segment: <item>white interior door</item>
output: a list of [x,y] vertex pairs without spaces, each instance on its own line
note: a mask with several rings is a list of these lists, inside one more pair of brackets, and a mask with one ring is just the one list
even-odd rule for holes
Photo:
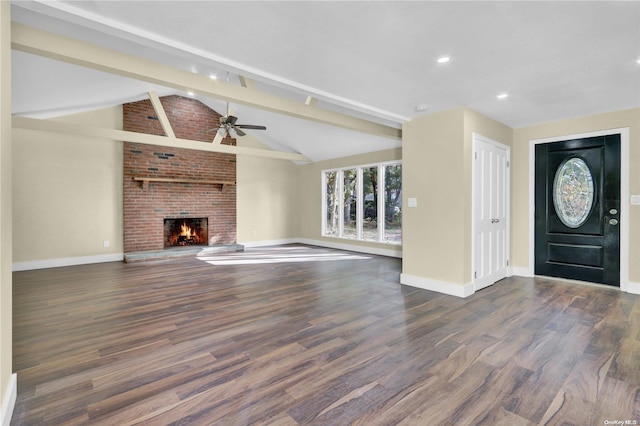
[[474,289],[478,290],[488,286],[507,276],[508,271],[509,219],[509,160],[510,150],[507,146],[478,135],[474,135],[473,184],[473,235]]

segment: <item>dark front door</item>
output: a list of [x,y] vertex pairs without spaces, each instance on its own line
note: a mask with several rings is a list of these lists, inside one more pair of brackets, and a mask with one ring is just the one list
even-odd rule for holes
[[620,135],[611,135],[535,145],[535,274],[620,286]]

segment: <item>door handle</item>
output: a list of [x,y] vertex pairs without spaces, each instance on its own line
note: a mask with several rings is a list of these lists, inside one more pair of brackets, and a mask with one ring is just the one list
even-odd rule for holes
[[619,223],[617,219],[613,218],[609,220],[609,224],[614,226],[618,224]]
[[500,220],[497,218],[492,218],[491,221],[491,223],[498,223]]

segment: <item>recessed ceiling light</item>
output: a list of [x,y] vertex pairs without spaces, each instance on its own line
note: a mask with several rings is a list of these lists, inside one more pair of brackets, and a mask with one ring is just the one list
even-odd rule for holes
[[415,110],[419,112],[420,111],[424,111],[428,109],[428,106],[425,104],[420,104],[415,107]]
[[215,74],[211,74],[210,77],[210,79],[215,80],[217,80],[217,76]]
[[636,62],[639,64],[640,64],[640,60],[639,58]]
[[188,96],[192,97],[194,96],[194,92],[193,91],[189,91],[187,92]]
[[506,93],[502,93],[498,95],[497,94],[497,99],[504,99],[508,97],[508,94]]
[[437,62],[442,64],[450,61],[450,57],[448,56],[444,56],[437,59]]

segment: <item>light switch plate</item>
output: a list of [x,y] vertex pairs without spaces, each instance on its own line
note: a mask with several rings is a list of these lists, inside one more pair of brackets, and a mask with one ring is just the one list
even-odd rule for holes
[[407,202],[408,207],[417,207],[417,198],[411,197],[413,198],[408,198]]
[[631,205],[640,205],[640,195],[631,195],[631,199],[630,201]]

